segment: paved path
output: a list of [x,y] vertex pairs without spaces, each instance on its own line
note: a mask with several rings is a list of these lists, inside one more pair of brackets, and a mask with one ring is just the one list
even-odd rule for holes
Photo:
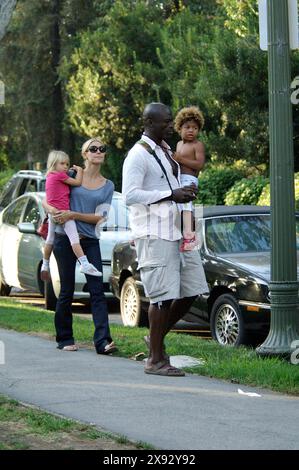
[[[299,415],[299,398],[287,396],[198,376],[188,375],[182,378],[170,378],[146,375],[143,371],[143,364],[126,359],[96,355],[93,350],[83,349],[73,354],[57,350],[53,341],[0,329],[0,339],[5,345],[5,364],[0,365],[0,392],[16,399],[71,418],[95,424],[112,432],[124,435],[133,440],[147,442],[160,449],[198,450],[211,449],[299,449],[298,425]],[[262,397],[251,397],[237,393],[239,387],[245,392],[257,392]]]

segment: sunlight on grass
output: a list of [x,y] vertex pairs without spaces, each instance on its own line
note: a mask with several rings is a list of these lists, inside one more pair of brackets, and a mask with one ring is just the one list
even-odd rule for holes
[[[269,388],[276,391],[299,395],[299,367],[279,358],[262,358],[257,355],[254,349],[245,347],[222,347],[214,341],[203,339],[189,335],[170,333],[166,338],[167,351],[169,355],[187,355],[204,360],[203,365],[187,369],[195,374],[213,377],[247,385]],[[17,302],[5,299],[0,301],[0,327],[11,329],[22,332],[48,334],[51,339],[55,340],[54,325],[54,314],[35,307],[22,305]],[[149,354],[142,338],[149,331],[144,328],[131,328],[113,324],[110,326],[112,336],[119,349],[117,356],[131,358],[140,353]],[[92,321],[74,316],[73,326],[76,342],[92,345],[93,327]]]

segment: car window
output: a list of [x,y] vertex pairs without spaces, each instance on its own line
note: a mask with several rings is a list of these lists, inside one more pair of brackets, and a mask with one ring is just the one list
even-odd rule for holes
[[3,215],[3,223],[16,226],[20,221],[21,215],[23,211],[24,207],[27,202],[27,198],[21,198],[23,199],[17,201],[9,206],[5,211]]
[[26,192],[27,192],[28,179],[26,178],[24,178],[21,182],[20,186],[19,187],[16,195],[14,196],[17,197],[22,195]]
[[23,216],[23,222],[29,222],[38,225],[41,219],[39,210],[37,202],[34,199],[30,198],[29,200]]
[[26,187],[25,192],[36,192],[37,190],[37,180],[28,180]]
[[40,180],[38,180],[38,186],[37,191],[45,191],[45,186],[46,180],[44,179]]
[[129,224],[128,209],[121,197],[114,197],[112,200],[111,206],[110,208],[107,222],[105,224],[101,225],[100,230],[108,231],[127,230],[129,229]]
[[207,248],[216,253],[230,253],[249,252],[270,251],[270,215],[251,215],[249,216],[238,216],[222,217],[206,220],[206,242]]
[[20,178],[16,177],[8,181],[4,187],[0,200],[0,206],[4,208],[5,207],[11,202],[14,197],[14,193],[16,189],[20,182]]

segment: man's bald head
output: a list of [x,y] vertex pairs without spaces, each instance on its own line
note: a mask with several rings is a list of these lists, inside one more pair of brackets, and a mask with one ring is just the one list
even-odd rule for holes
[[159,102],[154,102],[147,104],[145,108],[143,113],[143,117],[144,125],[146,126],[150,121],[154,121],[158,119],[163,115],[166,113],[171,114],[170,108],[164,104]]
[[144,127],[144,131],[147,136],[158,143],[167,138],[173,133],[173,121],[172,114],[170,108],[162,103],[150,103],[145,107],[143,115]]

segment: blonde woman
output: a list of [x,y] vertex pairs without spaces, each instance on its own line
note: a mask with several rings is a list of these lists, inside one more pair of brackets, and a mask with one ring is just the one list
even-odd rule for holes
[[[65,152],[57,150],[52,150],[49,154],[47,162],[46,193],[47,201],[50,205],[58,210],[69,210],[70,206],[70,187],[80,186],[82,182],[83,170],[81,167],[74,165],[72,167],[77,173],[74,178],[69,176],[67,172],[70,166],[70,161],[69,157]],[[75,255],[81,264],[80,269],[83,273],[95,276],[100,276],[102,275],[88,260],[84,253],[80,244],[77,228],[74,220],[68,220],[64,225],[65,232],[68,237]],[[45,281],[49,280],[49,260],[52,252],[55,233],[55,224],[50,215],[48,233],[44,250],[44,256],[41,271],[41,279]]]
[[[70,220],[75,220],[81,245],[89,261],[95,266],[98,271],[102,271],[102,263],[99,242],[96,232],[96,226],[106,221],[114,190],[114,183],[101,175],[101,166],[105,159],[106,147],[99,138],[93,138],[85,142],[82,147],[82,155],[85,165],[83,172],[81,185],[72,187],[70,198],[70,210],[57,210],[44,202],[45,209],[52,214],[55,222],[63,224]],[[68,351],[77,351],[77,347],[73,336],[72,321],[72,303],[75,281],[75,274],[76,258],[61,224],[56,226],[53,252],[57,262],[60,278],[61,288],[56,307],[55,316],[56,339],[58,344],[58,348]],[[104,293],[102,277],[95,277],[86,274],[87,288],[90,294],[91,308],[95,329],[93,339],[97,354],[110,354],[117,350],[110,334],[107,305]]]

